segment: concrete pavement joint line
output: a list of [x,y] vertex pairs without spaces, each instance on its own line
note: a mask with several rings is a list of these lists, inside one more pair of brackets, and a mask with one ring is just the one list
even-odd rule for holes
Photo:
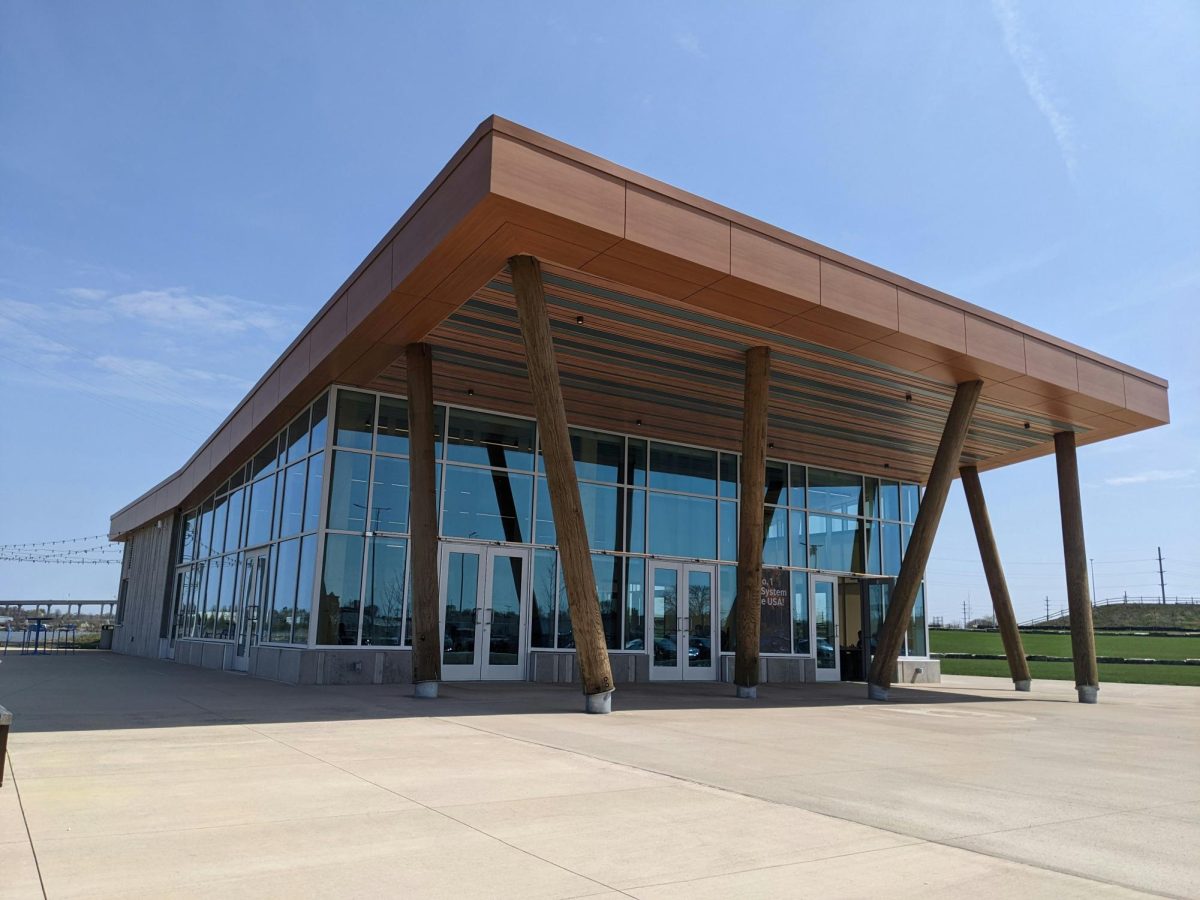
[[[622,763],[589,754],[528,739],[492,732],[478,726],[457,722],[467,728],[500,737],[612,764],[655,774],[700,787],[782,807],[805,810],[811,814],[867,827],[913,840],[1029,867],[1098,883],[1129,889],[1156,896],[1172,896],[1148,891],[1143,887],[1137,886],[1067,870],[1059,867],[1015,859],[998,853],[976,848],[960,847],[946,839],[924,838],[890,827],[844,816],[815,810],[799,804],[785,802],[707,783],[699,780],[627,763]],[[1008,831],[1015,831],[1044,826],[1022,826]],[[1100,818],[1113,813],[1106,813],[1086,818]],[[1051,822],[1044,825],[1060,824]]]
[[[248,725],[243,725],[249,730],[340,771],[376,788],[415,804],[434,814],[456,823],[486,838],[497,842],[523,855],[531,857],[560,870],[595,884],[608,891],[619,893],[625,896],[632,896],[621,890],[589,876],[584,875],[560,864],[513,844],[459,819],[442,810],[428,805],[344,768],[275,737],[264,733]],[[495,735],[502,740],[503,736]]]
[[43,899],[46,900],[47,894],[36,849],[28,822],[15,771],[13,771],[11,754],[7,754],[8,764],[8,774],[17,797],[18,804],[27,836],[29,846],[34,862]]

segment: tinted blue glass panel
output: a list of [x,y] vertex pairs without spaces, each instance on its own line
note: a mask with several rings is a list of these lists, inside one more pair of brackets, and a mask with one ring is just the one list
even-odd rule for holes
[[451,409],[449,416],[447,458],[452,461],[497,467],[527,470],[532,469],[535,434],[534,423],[497,414]]
[[308,459],[307,482],[305,501],[303,531],[314,531],[319,526],[320,506],[322,499],[322,492],[324,460],[324,452],[315,454]]
[[508,473],[503,471],[446,466],[442,529],[444,536],[521,543],[531,542],[533,476]]
[[554,646],[554,607],[557,555],[555,551],[547,550],[539,550],[534,552],[534,565],[532,591],[531,636],[530,641],[532,647],[549,648]]
[[637,553],[645,553],[646,503],[646,490],[629,489],[627,497],[626,522],[627,546],[630,552]]
[[309,411],[307,410],[290,424],[286,432],[286,445],[285,458],[286,462],[295,462],[307,454],[309,450]]
[[770,566],[788,566],[789,533],[788,528],[788,510],[783,507],[765,507],[764,512],[764,533],[763,564]]
[[200,509],[198,525],[197,558],[203,559],[213,555],[212,544],[212,522],[213,518],[212,503],[211,499],[204,502]]
[[[577,478],[583,480],[598,481],[616,484],[622,483],[624,470],[624,438],[606,433],[584,429],[570,428],[570,440]],[[539,454],[538,464],[539,472],[545,472],[544,458]]]
[[241,543],[244,508],[245,488],[239,488],[230,494],[228,500],[228,510],[226,520],[225,546],[227,550],[241,549]]
[[907,635],[907,656],[927,656],[927,651],[925,623],[926,618],[924,592],[923,584],[918,590]]
[[901,506],[902,520],[906,522],[915,522],[919,506],[919,489],[917,485],[913,484],[902,484],[901,489]]
[[395,454],[409,454],[408,422],[408,406],[406,400],[381,396],[379,402],[376,442],[376,452]]
[[881,537],[881,525],[878,521],[867,519],[864,523],[864,539],[866,551],[866,572],[870,574],[882,574]]
[[369,450],[371,446],[375,414],[376,395],[351,391],[339,390],[337,396],[334,439],[337,446],[355,449]]
[[811,561],[808,549],[806,529],[806,514],[799,510],[792,510],[789,514],[789,526],[791,537],[791,565],[801,567],[811,567]]
[[620,556],[592,555],[593,569],[607,648],[612,649],[621,649],[621,623],[625,599],[623,561]]
[[791,573],[794,653],[802,655],[811,655],[809,618],[808,589],[809,575],[800,571]]
[[808,504],[810,509],[855,516],[860,515],[863,489],[861,476],[814,468],[808,468]]
[[648,454],[648,446],[645,440],[629,438],[627,456],[627,479],[629,484],[636,486],[646,486],[647,480]]
[[375,460],[371,513],[372,519],[370,530],[377,532],[398,533],[407,533],[409,529],[409,508],[410,496],[408,459],[403,459],[377,456]]
[[881,524],[880,533],[881,544],[882,574],[894,576],[899,574],[902,558],[901,533],[899,524],[885,523]]
[[809,514],[809,555],[813,568],[829,571],[862,573],[863,569],[862,550],[860,536],[860,520],[835,516]]
[[657,493],[651,492],[650,497],[649,553],[659,555],[712,559],[716,557],[716,500]]
[[226,549],[225,538],[228,510],[228,494],[215,502],[213,513],[211,545],[213,554],[219,554],[228,549],[237,549],[232,547]]
[[783,463],[768,461],[766,467],[764,486],[764,502],[771,505],[786,505],[788,501],[788,465]]
[[790,465],[790,481],[789,504],[795,508],[803,508],[806,504],[806,493],[807,470],[805,466],[799,465]]
[[315,451],[325,448],[327,437],[327,421],[328,393],[317,400],[311,408],[310,448]]
[[730,566],[720,566],[718,574],[720,601],[720,618],[721,652],[734,652],[736,628],[734,619],[737,581],[736,567]]
[[326,540],[318,608],[317,644],[354,645],[357,639],[364,543],[365,539],[357,535],[328,534]]
[[720,496],[725,498],[736,499],[738,495],[738,459],[736,455],[727,453],[720,453],[719,464]]
[[307,463],[301,462],[289,466],[280,477],[283,487],[283,496],[280,523],[280,535],[285,538],[299,533],[303,530],[304,518],[305,494],[307,478]]
[[[579,483],[579,493],[591,549],[616,551],[621,549],[621,534],[624,524],[623,512],[620,508],[620,497],[622,489],[612,486],[587,483]],[[551,507],[548,485],[545,478],[537,478],[537,530],[536,543],[556,544],[557,540]]]
[[253,547],[263,544],[270,540],[276,476],[270,475],[252,484],[250,488],[250,501],[247,515],[246,538],[246,546]]
[[375,538],[371,540],[367,577],[367,600],[363,612],[363,626],[362,641],[363,645],[399,646],[401,641],[405,599],[407,590],[406,566],[407,558],[407,540],[392,538]]
[[624,645],[627,650],[645,650],[645,595],[644,588],[646,561],[642,558],[631,557],[626,560],[626,592]]
[[650,484],[652,488],[701,494],[712,496],[716,494],[717,484],[717,452],[654,442],[650,445]]
[[720,516],[719,529],[720,544],[719,549],[719,559],[731,561],[737,561],[738,537],[737,514],[737,504],[732,502],[721,502],[719,512]]
[[879,517],[879,480],[871,477],[864,477],[864,483],[863,506],[863,515],[867,517]]
[[327,528],[360,532],[365,531],[368,496],[368,485],[371,457],[366,454],[335,450],[333,464],[327,522]]
[[300,540],[295,539],[282,542],[275,546],[274,560],[276,569],[273,587],[273,593],[270,612],[264,624],[264,639],[271,642],[290,643],[292,639],[293,621],[295,609],[297,576],[299,566]]
[[301,539],[301,550],[298,573],[296,608],[293,632],[293,643],[307,644],[309,636],[309,626],[314,590],[317,535],[307,535]]
[[900,498],[899,483],[890,481],[881,481],[879,489],[879,513],[881,518],[896,521],[900,520]]

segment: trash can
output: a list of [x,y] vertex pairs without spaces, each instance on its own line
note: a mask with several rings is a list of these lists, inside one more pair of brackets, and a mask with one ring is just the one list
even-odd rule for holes
[[110,624],[105,624],[101,626],[100,631],[98,649],[103,650],[112,650],[114,627]]

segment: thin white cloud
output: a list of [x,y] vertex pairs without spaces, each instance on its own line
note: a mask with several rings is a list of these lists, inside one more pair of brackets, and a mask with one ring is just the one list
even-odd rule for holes
[[992,0],[993,12],[1001,27],[1006,50],[1018,70],[1028,94],[1046,121],[1059,148],[1060,154],[1070,177],[1074,178],[1077,160],[1071,119],[1061,108],[1044,73],[1044,64],[1025,28],[1020,15],[1013,0]]
[[64,290],[63,293],[76,299],[87,301],[97,301],[102,300],[109,295],[108,291],[90,288],[70,288]]
[[270,307],[231,297],[202,295],[189,292],[181,288],[169,288],[164,290],[146,290],[116,295],[108,301],[114,310],[123,315],[137,319],[143,323],[169,329],[199,330],[219,334],[241,334],[252,331],[275,333],[285,323]]
[[673,36],[673,40],[676,45],[685,52],[699,58],[705,58],[707,55],[702,47],[698,36],[694,33],[690,31],[677,32]]
[[1181,469],[1179,470],[1149,470],[1133,474],[1105,479],[1104,484],[1111,486],[1117,486],[1138,485],[1156,482],[1173,481],[1187,479],[1195,473],[1195,469]]

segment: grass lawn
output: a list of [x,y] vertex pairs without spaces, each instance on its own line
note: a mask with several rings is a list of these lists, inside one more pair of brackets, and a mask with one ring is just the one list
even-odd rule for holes
[[[1105,682],[1117,682],[1200,686],[1200,666],[1117,664],[1100,663],[1098,668],[1101,685]],[[948,675],[969,675],[1011,677],[1006,662],[1002,660],[970,660],[948,659],[941,662],[941,673]],[[1044,662],[1031,661],[1029,665],[1032,679],[1074,680],[1072,663]]]
[[[1200,658],[1200,637],[1166,637],[1096,634],[1097,656],[1116,656],[1128,658],[1178,659]],[[931,653],[976,653],[1003,654],[1003,645],[999,633],[930,629]],[[1069,634],[1021,634],[1026,654],[1070,657],[1072,653]]]

